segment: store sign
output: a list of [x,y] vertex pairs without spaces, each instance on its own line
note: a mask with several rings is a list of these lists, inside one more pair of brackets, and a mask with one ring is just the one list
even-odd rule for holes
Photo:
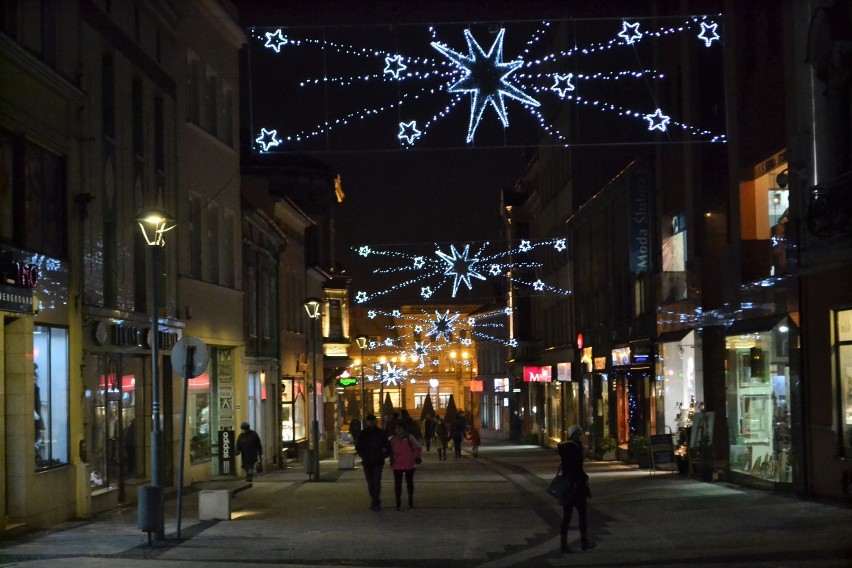
[[12,286],[5,284],[0,284],[0,310],[11,312],[33,314],[33,293],[31,289]]
[[551,369],[549,366],[541,367],[525,367],[523,369],[524,382],[540,382],[551,383]]
[[629,247],[631,273],[645,273],[650,272],[651,254],[651,186],[649,177],[643,172],[633,174],[630,178]]
[[577,336],[576,341],[576,345],[578,349],[582,350],[584,347],[584,337],[582,333],[578,333]]
[[569,362],[564,362],[562,363],[557,363],[557,380],[563,382],[572,382],[572,364]]
[[218,432],[219,458],[219,467],[221,475],[231,475],[236,472],[235,461],[235,447],[234,430],[228,429],[223,429]]
[[652,347],[650,341],[642,341],[631,344],[631,360],[634,365],[646,365],[650,361],[652,353]]
[[483,381],[474,379],[470,381],[470,392],[475,393],[480,393],[484,391]]
[[605,370],[607,366],[607,361],[606,357],[595,357],[593,361],[593,366],[594,370]]

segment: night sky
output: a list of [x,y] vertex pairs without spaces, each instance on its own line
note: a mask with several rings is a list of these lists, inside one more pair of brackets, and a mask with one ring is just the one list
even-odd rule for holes
[[[500,135],[502,130],[493,107],[486,108],[475,142],[479,148],[465,147],[464,140],[470,109],[470,96],[463,96],[440,131],[430,132],[416,148],[401,149],[387,133],[404,115],[400,111],[370,120],[375,131],[336,132],[332,138],[318,137],[301,149],[329,164],[342,178],[346,200],[336,208],[338,265],[354,277],[356,289],[366,287],[374,266],[351,250],[359,245],[383,245],[422,255],[434,252],[434,244],[491,241],[501,238],[500,192],[515,185],[534,154],[538,127],[519,102],[506,98],[512,139]],[[468,52],[458,22],[498,22],[508,28],[520,25],[524,33],[507,34],[504,61],[515,60],[523,46],[516,42],[543,19],[647,15],[643,2],[407,2],[401,1],[285,2],[237,1],[242,26],[298,28],[299,37],[351,34],[350,44],[439,59],[435,52],[415,54],[410,46],[400,46],[413,34],[426,49],[431,49],[422,36],[430,23],[441,27],[440,40],[459,52]],[[325,89],[327,101],[324,107],[309,100],[285,100],[280,94],[293,92],[278,84],[269,64],[257,65],[257,53],[251,55],[255,66],[263,69],[264,79],[253,95],[267,103],[280,100],[281,111],[293,133],[322,121],[317,109],[324,109],[329,119],[346,106],[365,107],[375,102],[387,85],[356,84],[345,89]],[[591,194],[628,163],[638,150],[627,145],[575,150],[575,163],[583,161],[585,186],[576,190]],[[360,75],[363,71],[329,59],[325,61],[290,59],[288,69],[305,70],[306,77],[321,76],[324,64],[329,76]],[[578,114],[571,117],[574,139],[593,142],[599,131],[610,137],[614,132]],[[471,25],[486,50],[490,44],[488,23]],[[459,294],[459,300],[487,301],[492,289]],[[256,108],[253,115],[255,131],[268,116]],[[628,60],[611,63],[611,68],[633,68],[638,63]],[[580,27],[574,33],[585,33],[595,22]],[[423,100],[416,105],[428,105],[432,100]],[[643,135],[640,129],[626,136]],[[435,104],[444,105],[447,94]],[[274,57],[270,49],[262,57]]]

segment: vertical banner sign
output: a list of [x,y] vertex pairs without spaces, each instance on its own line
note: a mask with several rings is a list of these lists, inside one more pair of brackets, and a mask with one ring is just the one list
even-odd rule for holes
[[232,350],[220,349],[216,351],[217,357],[218,385],[219,413],[219,429],[234,429],[233,377]]
[[218,442],[220,450],[219,455],[220,462],[219,465],[219,471],[224,475],[232,475],[236,472],[235,461],[235,453],[234,455],[235,446],[234,429],[223,429],[218,432]]
[[644,170],[640,169],[630,176],[629,195],[630,201],[629,244],[631,273],[646,273],[651,271],[652,230],[651,217],[651,206],[652,208],[650,178]]

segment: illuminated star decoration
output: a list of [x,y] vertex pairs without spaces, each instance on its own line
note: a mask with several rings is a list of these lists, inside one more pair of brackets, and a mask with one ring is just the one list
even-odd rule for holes
[[360,246],[358,250],[358,254],[364,257],[366,257],[370,254],[371,250],[369,246]]
[[[382,247],[371,247],[369,257],[378,261],[393,261],[393,265],[374,268],[373,274],[402,274],[406,279],[385,289],[373,292],[361,291],[356,295],[356,303],[364,303],[395,291],[414,285],[418,286],[421,297],[433,299],[438,291],[448,286],[450,295],[455,299],[462,284],[471,291],[476,280],[484,281],[494,278],[506,279],[515,285],[528,287],[538,292],[566,295],[571,291],[546,284],[541,287],[534,288],[534,281],[527,279],[530,269],[537,271],[545,265],[538,258],[538,250],[551,247],[559,254],[566,250],[566,238],[556,238],[537,242],[525,239],[515,248],[487,254],[489,243],[484,241],[474,252],[469,243],[462,245],[450,244],[448,252],[439,248],[429,257],[419,254],[411,254]],[[550,259],[550,255],[541,255],[541,260]]]
[[439,250],[435,253],[447,263],[445,274],[453,276],[454,280],[453,285],[453,296],[455,298],[460,281],[465,283],[468,289],[472,289],[470,278],[473,277],[485,281],[485,277],[473,269],[473,265],[477,263],[476,259],[469,259],[469,245],[465,245],[463,253],[460,255],[455,245],[451,245],[451,251],[452,257]]
[[[335,142],[337,130],[350,129],[392,113],[395,119],[385,123],[394,137],[367,135],[376,140],[384,140],[407,147],[419,146],[438,124],[470,98],[470,113],[465,141],[472,143],[489,104],[506,130],[509,124],[506,97],[519,102],[528,125],[536,123],[546,135],[544,144],[584,145],[583,139],[572,140],[551,117],[540,111],[543,96],[550,96],[583,112],[605,114],[618,121],[646,121],[645,110],[630,108],[628,101],[641,100],[651,81],[665,81],[668,75],[653,68],[623,69],[603,67],[621,62],[599,61],[598,54],[630,48],[636,57],[645,57],[645,43],[658,50],[670,49],[670,41],[677,42],[677,49],[691,49],[679,36],[687,34],[709,46],[720,39],[719,15],[663,18],[675,21],[645,30],[646,23],[602,18],[584,43],[561,47],[559,42],[546,42],[554,22],[542,21],[526,43],[526,49],[504,62],[504,51],[511,50],[510,41],[518,41],[515,29],[524,29],[524,23],[497,30],[487,51],[477,40],[484,40],[485,32],[469,29],[463,31],[468,50],[460,54],[439,38],[436,26],[428,27],[429,38],[413,45],[411,53],[389,52],[379,47],[348,44],[328,29],[328,36],[283,34],[280,28],[250,29],[250,38],[271,55],[296,54],[306,61],[318,61],[333,57],[333,68],[353,71],[337,75],[320,72],[314,77],[291,73],[292,60],[281,56],[281,75],[290,77],[294,88],[332,90],[381,83],[375,97],[361,107],[363,97],[337,93],[334,100],[340,102],[320,113],[306,112],[286,127],[279,125],[277,143],[257,144],[257,151],[296,149],[301,143]],[[671,119],[665,130],[680,129],[690,141],[726,142],[726,134]],[[325,104],[326,97],[310,92],[303,95],[307,104]],[[632,78],[643,91],[630,93],[629,98],[619,96]],[[607,91],[605,86],[619,80],[619,86]],[[316,121],[308,117],[325,114],[324,120]],[[571,66],[573,73],[553,72]],[[379,142],[381,149],[390,144]],[[316,54],[302,52],[316,50]]]
[[389,56],[385,56],[385,61],[386,65],[384,70],[384,74],[393,76],[393,78],[398,80],[400,77],[400,73],[408,67],[403,63],[403,59],[401,55]]
[[[560,74],[554,74],[554,84],[549,88],[553,91],[561,98],[565,98],[569,92],[574,91],[575,87],[571,82],[573,77],[573,73],[569,73],[564,75]],[[560,83],[564,83],[561,87]]]
[[412,121],[407,123],[403,122],[399,122],[400,131],[398,135],[399,140],[411,145],[413,144],[415,140],[421,136],[421,132],[416,127],[416,121]]
[[706,47],[710,47],[713,41],[721,39],[717,31],[718,23],[712,23],[700,22],[701,30],[697,37],[704,41]]
[[[449,309],[429,311],[423,308],[415,308],[403,312],[400,317],[393,318],[393,323],[387,326],[389,333],[393,332],[396,339],[394,346],[403,348],[396,355],[409,359],[415,357],[420,360],[429,353],[442,351],[457,346],[471,346],[474,336],[479,341],[496,342],[506,344],[506,339],[502,336],[506,327],[506,318],[512,310],[499,309],[477,312],[476,316],[470,316],[464,319],[458,311],[453,312]],[[390,317],[393,313],[379,310],[377,314]],[[375,347],[382,348],[384,355],[388,354],[383,344]],[[424,329],[428,329],[426,335],[422,336]],[[413,343],[414,348],[404,347]],[[432,337],[435,343],[428,341]]]
[[272,147],[278,146],[282,142],[277,139],[277,130],[269,130],[262,128],[259,136],[255,140],[255,142],[261,145],[263,152],[267,152]]
[[649,122],[648,130],[653,130],[657,129],[661,131],[665,132],[670,119],[670,117],[663,115],[661,109],[658,108],[654,113],[645,115],[644,118]]
[[281,46],[288,44],[288,40],[283,36],[281,29],[278,29],[273,32],[267,32],[265,36],[267,40],[264,46],[265,47],[273,49],[276,53],[280,53]]
[[522,60],[503,62],[503,42],[506,28],[501,28],[489,51],[485,53],[468,28],[464,32],[468,47],[468,56],[462,55],[437,42],[430,43],[434,48],[465,72],[465,76],[446,90],[451,93],[468,93],[471,97],[471,111],[466,142],[471,143],[484,111],[490,102],[505,128],[509,126],[504,97],[509,97],[531,106],[538,107],[540,103],[509,82],[507,77],[524,64]]
[[626,44],[631,45],[636,41],[642,38],[643,34],[639,30],[639,21],[633,24],[623,21],[622,24],[622,30],[617,35],[625,40]]

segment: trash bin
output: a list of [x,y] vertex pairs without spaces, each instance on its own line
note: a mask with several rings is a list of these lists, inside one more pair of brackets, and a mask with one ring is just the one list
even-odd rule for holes
[[315,475],[315,454],[316,450],[312,449],[307,449],[304,453],[304,461],[305,473],[309,475]]

